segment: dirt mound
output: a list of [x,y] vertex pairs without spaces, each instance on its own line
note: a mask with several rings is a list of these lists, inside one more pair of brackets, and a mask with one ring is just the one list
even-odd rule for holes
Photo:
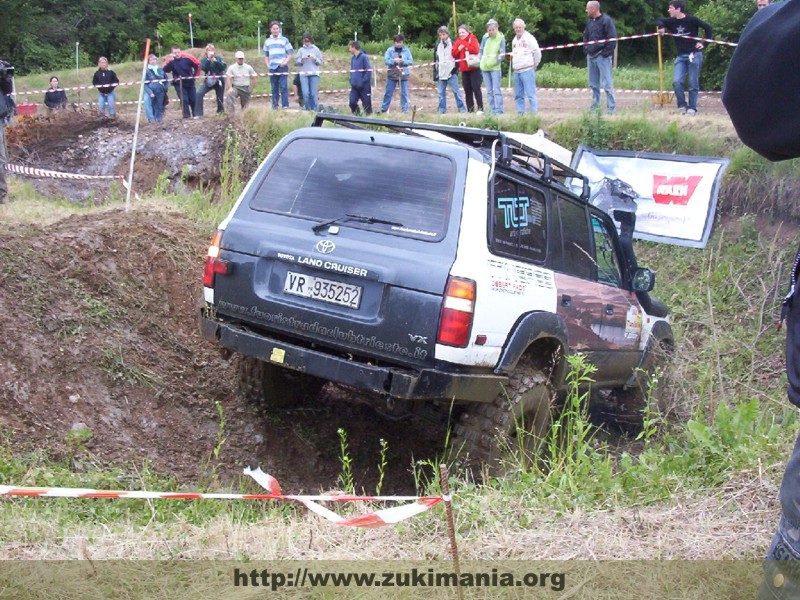
[[[26,119],[7,130],[8,144],[12,163],[37,168],[75,174],[128,177],[135,125],[133,118],[106,119],[87,112],[64,112],[48,118]],[[226,144],[226,133],[229,127],[238,128],[238,122],[226,117],[211,117],[200,119],[182,119],[174,115],[161,123],[141,123],[138,135],[133,189],[139,192],[150,191],[164,172],[173,189],[178,183],[212,185],[219,181],[221,158]],[[43,178],[30,180],[39,193],[49,198],[61,198],[82,203],[103,201],[113,190],[108,180],[80,180]]]
[[[75,216],[48,227],[27,226],[11,229],[0,241],[0,309],[6,317],[0,323],[0,430],[10,431],[16,445],[48,449],[80,466],[89,462],[127,467],[149,461],[157,471],[190,484],[205,479],[213,468],[226,482],[234,479],[245,465],[258,465],[275,476],[288,491],[336,488],[340,468],[338,428],[345,428],[350,439],[356,485],[372,491],[378,478],[380,438],[389,442],[389,463],[385,492],[407,492],[413,489],[412,460],[434,455],[445,433],[415,423],[400,427],[331,389],[302,407],[263,417],[236,397],[235,365],[222,359],[215,348],[199,337],[196,319],[203,261],[209,236],[180,216],[161,208],[139,208],[128,213],[118,210]],[[213,449],[221,448],[217,461]]]

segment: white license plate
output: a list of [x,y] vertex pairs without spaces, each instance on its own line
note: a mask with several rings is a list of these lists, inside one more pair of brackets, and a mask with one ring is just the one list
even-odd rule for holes
[[320,300],[326,302],[345,306],[355,309],[359,308],[362,291],[362,287],[333,281],[324,278],[288,271],[283,292],[290,294]]

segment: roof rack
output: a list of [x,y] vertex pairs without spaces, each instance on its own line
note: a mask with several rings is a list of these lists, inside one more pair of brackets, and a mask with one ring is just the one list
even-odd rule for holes
[[587,201],[589,197],[589,186],[587,178],[572,168],[554,159],[542,152],[509,137],[501,131],[460,126],[387,120],[374,118],[326,113],[317,113],[312,126],[320,127],[326,122],[353,129],[364,129],[368,127],[379,127],[395,132],[424,137],[423,131],[432,131],[474,148],[482,149],[491,155],[492,160],[508,166],[514,165],[536,173],[547,182],[551,182],[555,178],[576,178],[583,182],[580,198]]

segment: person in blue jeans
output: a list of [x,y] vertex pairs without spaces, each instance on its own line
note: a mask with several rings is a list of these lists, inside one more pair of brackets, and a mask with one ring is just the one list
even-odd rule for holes
[[98,60],[98,69],[93,76],[92,84],[95,86],[98,92],[98,109],[100,116],[104,116],[107,107],[109,118],[116,118],[115,105],[115,89],[119,84],[119,80],[115,72],[108,68],[108,59],[102,55]]
[[290,41],[282,35],[281,24],[277,21],[271,21],[269,25],[271,35],[264,41],[263,52],[270,77],[272,101],[272,108],[277,110],[279,101],[284,109],[289,108],[289,96],[288,92],[289,82],[289,71],[288,64],[294,51]]
[[302,38],[302,46],[297,50],[295,62],[300,68],[300,81],[303,98],[304,109],[315,112],[318,108],[318,92],[320,79],[319,68],[323,63],[323,57],[321,51],[314,43],[313,36],[308,32],[304,32]]
[[504,35],[499,31],[498,22],[494,19],[490,19],[487,23],[487,33],[483,36],[480,47],[480,68],[487,94],[490,114],[503,114],[504,110],[501,84],[502,70],[502,63],[506,54],[506,41]]
[[[672,0],[668,7],[669,17],[656,20],[659,34],[669,33],[673,35],[678,54],[674,61],[673,88],[675,93],[678,110],[682,113],[692,115],[697,114],[697,102],[699,94],[699,85],[703,56],[704,42],[690,38],[701,37],[698,30],[703,29],[705,38],[713,39],[713,30],[709,24],[694,16],[687,14],[684,0]],[[688,75],[688,104],[686,97],[684,83]]]
[[144,96],[144,106],[146,115],[148,122],[159,122],[163,119],[165,99],[168,91],[168,85],[165,72],[158,66],[158,57],[154,54],[150,54],[148,58],[148,66],[145,73]]
[[[800,0],[788,0],[772,4],[756,12],[742,33],[737,47],[731,59],[723,88],[722,100],[742,142],[772,162],[800,157],[800,115],[795,102],[786,100],[800,88],[800,70],[796,67],[800,54]],[[761,600],[788,600],[800,597],[800,436],[787,462],[779,493],[782,513],[764,565],[765,576],[757,597]],[[784,297],[781,319],[785,321],[786,338],[787,394],[789,402],[800,408],[800,250],[799,248],[790,273],[789,293]]]
[[387,75],[386,88],[380,112],[388,112],[394,92],[399,82],[401,93],[401,112],[405,113],[409,112],[409,103],[408,82],[410,74],[410,67],[413,63],[413,58],[411,52],[404,44],[405,37],[399,33],[394,39],[394,44],[387,49],[384,56],[384,61],[388,68]]
[[438,113],[446,113],[446,94],[448,86],[452,91],[457,109],[461,113],[466,112],[466,107],[462,99],[459,88],[458,67],[452,53],[453,43],[449,36],[448,27],[443,25],[438,30],[439,42],[436,46],[434,53],[434,62],[437,78],[438,104]]
[[527,31],[525,21],[517,17],[512,24],[516,35],[512,40],[512,62],[515,96],[515,102],[517,113],[521,115],[526,113],[526,99],[527,101],[527,112],[535,114],[538,110],[535,71],[541,60],[542,54],[537,41],[531,33]]
[[586,5],[586,11],[588,18],[583,35],[584,49],[587,59],[589,86],[592,92],[592,99],[590,110],[599,110],[601,103],[601,91],[605,91],[606,97],[606,109],[609,114],[615,113],[615,97],[613,87],[613,56],[616,45],[617,32],[614,21],[600,10],[600,2],[596,0],[589,0]]

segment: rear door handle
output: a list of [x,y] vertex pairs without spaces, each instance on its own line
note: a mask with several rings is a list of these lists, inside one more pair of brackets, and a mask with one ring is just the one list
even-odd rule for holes
[[570,307],[572,304],[572,300],[571,296],[565,294],[561,296],[563,297],[561,302],[562,306],[566,307]]

